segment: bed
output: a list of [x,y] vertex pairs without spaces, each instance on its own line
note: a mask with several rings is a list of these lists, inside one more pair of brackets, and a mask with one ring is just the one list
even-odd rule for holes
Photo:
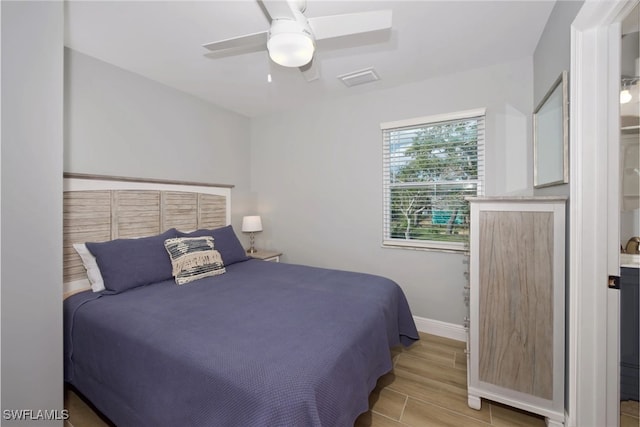
[[[393,369],[389,348],[402,344],[407,346],[419,338],[404,293],[394,281],[376,275],[249,259],[228,222],[229,191],[225,190],[213,216],[198,211],[212,208],[196,196],[192,214],[183,209],[179,216],[193,216],[196,220],[180,230],[167,212],[182,204],[168,203],[163,191],[180,192],[177,187],[163,190],[99,189],[106,192],[104,207],[110,211],[108,222],[103,214],[86,214],[95,182],[78,185],[69,182],[65,199],[65,282],[74,284],[64,302],[65,379],[117,426],[352,426],[357,416],[368,409],[368,397],[379,377]],[[124,198],[113,191],[159,191],[158,203],[153,202],[151,232],[140,234],[140,225],[135,225],[137,238],[123,238],[120,231],[129,229],[128,221],[118,207]],[[103,275],[105,289],[97,292],[78,286],[83,280],[73,245],[82,242],[91,250]],[[201,276],[202,264],[178,263],[169,248],[174,243],[191,255],[193,242],[214,246],[201,249],[203,253],[215,252],[220,256],[204,263],[216,272]],[[88,239],[94,215],[111,230],[99,239]],[[128,207],[137,222],[147,209]],[[140,193],[126,204],[145,203]],[[79,211],[70,199],[83,199]],[[187,282],[177,284],[179,276]],[[176,273],[176,264],[184,268]]]

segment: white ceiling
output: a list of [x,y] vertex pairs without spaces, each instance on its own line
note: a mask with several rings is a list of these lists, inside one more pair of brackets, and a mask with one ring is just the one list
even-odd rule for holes
[[[70,1],[66,2],[66,45],[70,48],[196,96],[241,114],[252,117],[301,106],[310,102],[405,84],[434,76],[532,56],[554,4],[552,0],[522,1],[363,1],[340,1],[308,0],[305,15],[311,17],[391,8],[393,12],[393,30],[335,40],[318,41],[315,60],[323,77],[308,83],[297,69],[285,68],[270,62],[267,52],[255,52],[219,58],[207,57],[201,44],[269,29],[269,20],[256,0],[210,1]],[[336,76],[373,66],[382,80],[348,89]],[[267,83],[267,73],[272,73],[273,83]]]

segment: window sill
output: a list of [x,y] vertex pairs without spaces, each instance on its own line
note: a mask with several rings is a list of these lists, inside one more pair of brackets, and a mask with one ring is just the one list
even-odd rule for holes
[[383,241],[382,248],[393,249],[399,249],[423,251],[439,252],[461,254],[467,254],[469,250],[467,244],[463,243],[440,243],[424,245],[416,245],[416,243],[388,241]]

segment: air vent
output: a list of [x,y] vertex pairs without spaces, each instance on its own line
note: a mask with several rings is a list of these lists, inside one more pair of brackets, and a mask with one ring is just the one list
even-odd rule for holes
[[338,76],[338,77],[347,87],[351,87],[379,80],[378,76],[372,67],[365,69],[345,74]]

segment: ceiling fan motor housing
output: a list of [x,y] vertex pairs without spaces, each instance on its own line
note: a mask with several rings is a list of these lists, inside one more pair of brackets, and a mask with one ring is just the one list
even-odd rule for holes
[[297,20],[285,19],[274,19],[271,24],[267,46],[271,59],[278,64],[287,67],[299,67],[305,65],[310,62],[313,56],[315,48],[315,42],[313,33],[305,17],[300,13]]

